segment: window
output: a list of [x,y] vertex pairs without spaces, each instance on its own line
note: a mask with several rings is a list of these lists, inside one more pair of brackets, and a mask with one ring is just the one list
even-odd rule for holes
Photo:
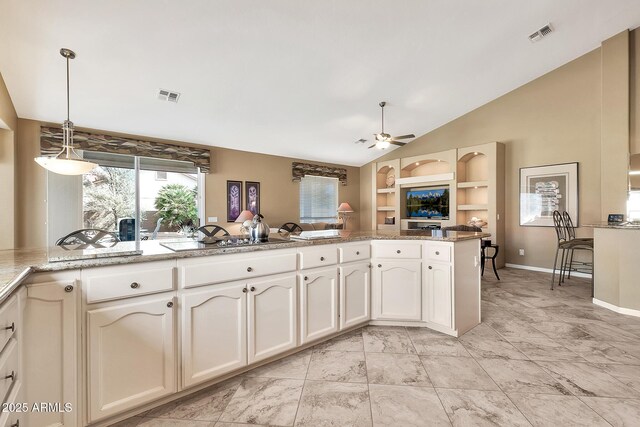
[[300,221],[303,223],[326,222],[337,222],[338,192],[338,178],[332,178],[313,176],[306,176],[301,179],[300,186]]
[[[188,162],[84,151],[84,158],[99,164],[96,169],[82,176],[65,176],[48,173],[47,184],[49,196],[47,202],[48,242],[51,246],[59,238],[73,231],[84,228],[97,228],[109,231],[119,232],[119,224],[122,219],[139,219],[130,223],[136,224],[141,238],[156,239],[180,237],[185,231],[182,227],[198,227],[203,209],[204,177],[192,163]],[[132,228],[130,234],[123,239],[130,241],[136,230]],[[156,180],[164,174],[165,180]]]

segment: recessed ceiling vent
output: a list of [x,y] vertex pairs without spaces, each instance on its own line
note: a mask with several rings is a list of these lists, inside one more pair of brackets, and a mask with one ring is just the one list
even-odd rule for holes
[[530,35],[529,34],[529,39],[532,43],[538,41],[547,36],[554,31],[553,30],[553,29],[550,23],[549,23]]
[[162,89],[159,89],[158,96],[158,100],[168,101],[172,102],[177,103],[180,96],[180,93],[166,90]]

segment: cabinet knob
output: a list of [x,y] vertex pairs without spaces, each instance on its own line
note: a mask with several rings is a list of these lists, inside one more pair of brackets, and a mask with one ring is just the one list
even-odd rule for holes
[[253,292],[257,289],[256,288],[252,286],[250,289],[251,292]]
[[174,304],[174,303],[170,301],[170,302],[167,303],[167,307],[170,308],[172,308]]
[[10,374],[5,376],[4,379],[11,379],[12,383],[15,379],[15,372],[13,371],[12,370]]
[[17,421],[9,426],[10,427],[18,427],[20,426],[20,422],[19,420],[15,420]]
[[66,287],[65,285],[64,291],[68,293],[72,292],[74,289],[73,285],[67,285]]
[[358,251],[356,251],[356,255],[360,255],[360,252]]
[[399,254],[401,253],[401,250],[399,250],[395,251]]
[[441,252],[437,251],[436,250],[435,255],[439,255],[440,253]]
[[325,257],[321,256],[320,259],[320,261],[324,261],[325,259]]
[[135,282],[131,283],[130,287],[133,289],[137,289],[141,286],[140,285],[138,282]]
[[367,267],[372,268],[373,267],[372,264],[368,264],[370,265]]
[[13,333],[15,330],[15,324],[16,323],[12,322],[11,325],[4,328],[6,330],[11,330]]
[[304,276],[304,280],[307,281],[308,280],[308,276]]
[[252,272],[253,271],[252,267],[247,267],[247,272]]
[[378,264],[379,269],[381,267],[383,266],[380,264]]
[[431,271],[432,267],[433,266],[428,266],[428,270],[429,268]]
[[247,293],[248,291],[248,290],[246,287],[242,289],[243,294],[244,293]]

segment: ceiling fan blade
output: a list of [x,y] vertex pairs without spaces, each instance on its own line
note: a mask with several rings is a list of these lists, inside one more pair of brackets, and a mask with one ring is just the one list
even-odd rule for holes
[[415,138],[415,135],[413,134],[406,134],[408,135],[396,136],[392,137],[392,139],[396,140],[400,139],[404,139]]
[[376,147],[376,144],[374,144],[368,147],[370,149]]
[[408,143],[396,141],[391,140],[393,141],[390,141],[390,143],[398,146],[403,146],[407,144]]

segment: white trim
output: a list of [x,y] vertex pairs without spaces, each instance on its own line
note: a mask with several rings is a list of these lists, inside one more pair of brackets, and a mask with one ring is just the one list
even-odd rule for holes
[[418,184],[445,181],[449,181],[453,180],[455,176],[453,172],[448,172],[450,173],[436,174],[423,176],[419,176],[402,178],[395,178],[395,184],[397,185]]
[[[520,269],[534,271],[543,272],[551,274],[553,273],[553,269],[530,266],[507,263],[506,262],[505,267]],[[591,278],[591,274],[576,272],[572,272],[571,275],[576,277],[587,278]],[[557,273],[559,270],[557,268]]]
[[633,316],[640,317],[640,310],[631,309],[617,306],[594,298],[592,300],[593,304],[597,305],[615,312],[621,314]]
[[197,201],[199,222],[201,226],[207,224],[205,191],[206,174],[201,172],[199,167],[197,173],[198,190]]

